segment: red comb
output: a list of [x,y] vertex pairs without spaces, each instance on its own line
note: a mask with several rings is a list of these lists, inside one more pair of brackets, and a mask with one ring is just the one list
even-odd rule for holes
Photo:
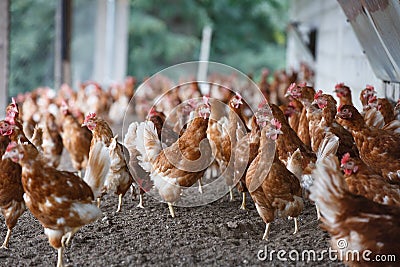
[[305,82],[301,82],[303,83],[299,83],[298,86],[301,87],[306,87],[307,85],[307,83]]
[[267,104],[267,102],[264,98],[263,102],[262,100],[258,106],[258,109],[264,108],[262,107]]
[[347,153],[342,157],[341,162],[342,166],[343,165],[347,163],[350,159],[350,155],[351,154]]
[[9,143],[6,149],[6,152],[8,152],[15,148],[16,146],[17,148],[17,143],[14,141],[13,141]]
[[157,113],[156,109],[153,107],[152,106],[149,112],[149,115],[156,115]]
[[375,91],[374,88],[374,86],[370,85],[366,85],[366,89],[368,89],[374,91]]
[[344,83],[342,82],[340,83],[339,83],[335,85],[335,89],[338,89],[344,87]]
[[86,122],[90,119],[92,119],[96,117],[96,113],[89,113],[85,118],[85,122]]
[[314,96],[314,100],[316,100],[320,97],[321,97],[323,93],[322,90],[319,90]]
[[238,99],[241,100],[242,98],[242,97],[237,91],[236,93],[236,97],[240,98]]
[[297,86],[296,83],[292,83],[288,88],[287,91],[290,92],[291,91]]
[[342,104],[338,106],[337,111],[340,112],[343,106]]
[[281,125],[282,126],[280,122],[276,119],[275,118],[271,120],[271,124],[275,126],[277,130],[281,129]]

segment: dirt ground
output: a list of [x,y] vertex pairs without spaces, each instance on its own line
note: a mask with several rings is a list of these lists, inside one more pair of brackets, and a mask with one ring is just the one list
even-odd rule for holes
[[[329,248],[329,235],[320,229],[314,206],[307,201],[303,212],[299,218],[299,232],[293,236],[294,220],[278,219],[271,225],[269,241],[262,240],[265,225],[259,216],[249,195],[248,194],[247,210],[240,210],[241,196],[235,191],[235,201],[230,202],[228,195],[205,206],[188,208],[176,207],[176,218],[171,218],[167,205],[159,202],[150,196],[145,196],[144,201],[145,209],[137,208],[138,200],[134,200],[128,192],[123,201],[123,208],[120,213],[116,213],[118,199],[116,195],[106,195],[101,206],[103,217],[96,222],[82,228],[74,237],[70,246],[65,250],[65,262],[67,266],[216,266],[327,266],[344,266],[337,261],[331,261],[327,255],[321,260],[307,262],[307,255],[302,259],[302,251],[313,250],[318,253]],[[57,253],[49,244],[42,227],[29,211],[26,211],[19,220],[12,234],[9,249],[0,249],[0,266],[55,266],[57,261]],[[264,260],[258,259],[267,251],[269,256],[272,250],[282,250],[286,251],[285,257],[288,261],[278,260],[276,253]],[[60,169],[71,170],[69,156],[64,152]],[[4,218],[0,215],[0,239],[2,243],[6,233]],[[289,252],[295,258],[298,252],[300,261],[290,261]]]

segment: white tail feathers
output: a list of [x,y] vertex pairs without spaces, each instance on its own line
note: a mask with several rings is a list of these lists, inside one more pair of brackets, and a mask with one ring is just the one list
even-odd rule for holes
[[383,130],[391,131],[395,133],[400,133],[400,120],[394,120],[390,122],[382,127]]
[[339,139],[337,136],[330,132],[326,132],[325,136],[318,149],[317,154],[317,163],[322,159],[327,157],[331,155],[335,155],[339,146]]
[[140,162],[141,167],[148,172],[151,172],[151,162],[155,160],[159,154],[162,149],[161,143],[158,137],[158,134],[152,121],[146,121],[139,124],[137,128],[136,134],[137,134],[134,145],[141,155],[137,157]]
[[366,123],[369,127],[381,128],[384,126],[385,122],[384,123],[384,118],[380,112],[375,108],[370,108],[370,109],[366,111],[364,115],[364,119]]
[[321,212],[325,219],[332,223],[336,222],[336,218],[342,211],[342,205],[339,204],[341,200],[346,193],[347,189],[343,175],[339,168],[339,163],[336,156],[332,155],[326,157],[320,158],[315,170],[313,170],[312,175],[314,181],[312,186],[310,188],[311,193],[309,197],[311,200],[315,201],[316,205],[320,208]]
[[96,142],[92,148],[89,154],[89,158],[85,175],[84,180],[91,188],[96,199],[99,195],[104,185],[105,179],[109,171],[110,165],[110,161],[109,150],[103,142]]
[[131,149],[136,147],[135,143],[137,136],[137,129],[139,125],[139,123],[137,122],[132,122],[129,126],[128,130],[124,138],[124,144],[128,149],[131,153]]

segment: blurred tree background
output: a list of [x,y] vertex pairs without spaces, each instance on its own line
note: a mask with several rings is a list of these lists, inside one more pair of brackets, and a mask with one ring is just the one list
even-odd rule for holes
[[10,3],[11,20],[10,35],[9,87],[10,95],[13,96],[19,93],[31,90],[39,86],[44,85],[53,86],[54,80],[54,56],[55,18],[56,1],[38,0],[12,0]]
[[270,0],[188,0],[184,1],[176,0],[132,0],[129,30],[129,51],[128,72],[140,78],[153,74],[173,64],[190,60],[198,60],[201,42],[202,28],[207,25],[211,26],[213,30],[210,53],[210,60],[226,64],[236,68],[245,73],[259,72],[261,68],[268,67],[271,71],[285,67],[285,50],[286,38],[285,29],[287,22],[288,0]]
[[[198,60],[203,27],[208,25],[213,28],[210,53],[210,60],[226,64],[245,72],[257,75],[263,67],[268,67],[271,71],[285,67],[285,52],[288,0],[130,0],[129,32],[128,75],[134,75],[140,80],[176,63]],[[56,1],[38,0],[11,0],[10,58],[9,85],[11,96],[30,90],[39,86],[54,86],[54,23]],[[73,19],[72,47],[78,47],[83,52],[90,70],[93,65],[92,55],[94,39],[94,29],[86,25],[93,24],[97,0],[74,0],[74,9],[85,10]],[[76,27],[88,27],[87,31],[73,35]],[[87,68],[73,70],[73,73],[83,73]]]

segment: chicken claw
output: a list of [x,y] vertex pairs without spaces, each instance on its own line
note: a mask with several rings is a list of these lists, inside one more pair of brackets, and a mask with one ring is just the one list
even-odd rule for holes
[[321,216],[319,206],[318,208],[317,204],[315,204],[317,215],[317,220],[320,220]]
[[201,177],[198,181],[199,185],[198,191],[199,189],[200,194],[203,194],[202,186],[202,182]]
[[295,226],[295,230],[293,234],[296,234],[298,231],[298,222],[296,217],[292,218],[294,219]]
[[70,232],[69,232],[65,235],[63,236],[62,241],[63,242],[63,240],[67,235],[67,241],[66,239],[65,245],[63,244],[65,243],[62,243],[64,246],[68,246],[69,246],[72,239],[72,238],[79,229],[80,228],[75,228]]
[[139,205],[138,203],[137,207],[140,208],[144,209],[143,202],[143,198],[142,194],[139,194]]
[[11,234],[11,229],[8,229],[7,232],[5,239],[1,247],[0,248],[3,249],[8,249],[8,244]]
[[124,195],[120,194],[119,193],[118,203],[118,207],[116,211],[116,212],[120,212],[121,211],[122,201],[122,196]]
[[229,186],[230,201],[234,201],[233,191],[231,186]]
[[59,249],[58,247],[58,254],[57,267],[64,267],[63,255],[64,253],[64,248],[62,245]]
[[242,204],[240,208],[242,210],[246,210],[246,194],[244,191],[242,194]]
[[264,240],[268,240],[269,231],[270,223],[266,223],[266,226],[264,234],[262,238]]
[[170,213],[173,218],[175,217],[175,215],[172,203],[168,202],[168,205]]

